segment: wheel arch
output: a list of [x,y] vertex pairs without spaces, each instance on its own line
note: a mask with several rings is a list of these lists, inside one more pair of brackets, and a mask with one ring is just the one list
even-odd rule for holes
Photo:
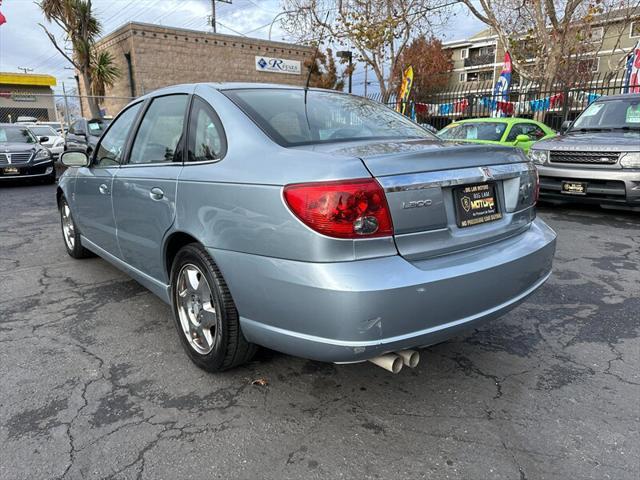
[[63,189],[62,189],[59,185],[56,190],[56,203],[59,210],[61,205],[61,200],[64,195]]
[[194,243],[202,244],[195,237],[188,233],[181,231],[175,231],[170,234],[165,241],[164,252],[164,263],[167,279],[170,281],[172,263],[176,255],[181,248],[189,244]]

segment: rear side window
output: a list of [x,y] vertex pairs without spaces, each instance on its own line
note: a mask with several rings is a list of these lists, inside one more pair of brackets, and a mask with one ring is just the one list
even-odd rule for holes
[[225,155],[227,146],[223,128],[221,123],[217,115],[208,103],[195,95],[193,99],[190,116],[188,150],[188,162],[212,161],[221,159]]
[[130,131],[141,107],[142,103],[139,103],[132,106],[119,116],[111,127],[101,139],[93,164],[96,167],[108,167],[120,164],[122,161],[126,142]]
[[534,124],[530,123],[523,123],[519,124],[513,125],[506,140],[507,142],[514,141],[518,135],[528,135],[531,140],[537,140],[545,136],[545,132],[538,126]]
[[132,149],[129,162],[131,164],[167,163],[182,160],[180,153],[181,148],[185,113],[188,102],[188,95],[169,95],[154,99],[146,112],[138,130]]
[[500,141],[506,128],[506,124],[497,122],[478,122],[476,123],[461,123],[444,129],[437,135],[441,138],[448,140],[473,140]]

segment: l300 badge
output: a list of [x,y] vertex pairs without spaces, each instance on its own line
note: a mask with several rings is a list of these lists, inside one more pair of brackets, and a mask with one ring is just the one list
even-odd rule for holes
[[403,209],[418,208],[424,207],[432,205],[432,200],[430,199],[425,199],[423,200],[417,200],[405,202],[403,202],[402,207]]

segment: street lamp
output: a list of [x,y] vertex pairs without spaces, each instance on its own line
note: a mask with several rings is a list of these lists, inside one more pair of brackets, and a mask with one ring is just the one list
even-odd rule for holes
[[335,54],[340,58],[344,58],[348,59],[349,76],[348,89],[348,93],[352,93],[352,72],[353,74],[352,61],[353,55],[351,51],[339,51]]

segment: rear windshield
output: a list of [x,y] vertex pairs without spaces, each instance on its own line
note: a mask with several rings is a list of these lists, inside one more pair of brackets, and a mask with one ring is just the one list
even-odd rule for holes
[[438,132],[439,137],[446,140],[473,140],[500,141],[506,128],[506,124],[498,122],[479,122],[475,123],[453,124]]
[[0,142],[15,143],[36,143],[37,141],[33,135],[29,131],[26,127],[12,126],[0,126]]
[[312,90],[308,90],[305,109],[305,95],[303,89],[243,89],[241,90],[228,90],[223,92],[275,141],[284,146],[290,146],[343,141],[394,138],[434,138],[434,136],[412,121],[381,104],[359,97],[345,94]]
[[50,127],[48,126],[31,126],[29,128],[33,134],[34,134],[40,137],[43,136],[58,136],[57,132]]
[[613,129],[621,129],[640,130],[640,97],[633,97],[624,99],[603,101],[592,103],[576,120],[570,130],[578,130],[585,129],[590,130]]

